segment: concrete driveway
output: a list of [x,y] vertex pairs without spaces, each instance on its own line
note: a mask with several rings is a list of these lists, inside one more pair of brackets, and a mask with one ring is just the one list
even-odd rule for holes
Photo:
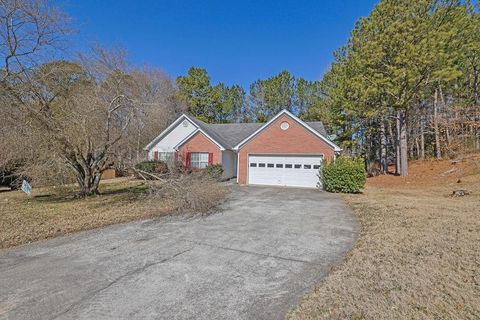
[[281,319],[298,301],[307,292],[325,276],[333,265],[339,263],[356,239],[356,219],[337,196],[316,190],[258,187],[234,187],[234,192],[218,213],[204,218],[171,218],[130,223],[80,233],[7,250],[0,251],[0,319]]

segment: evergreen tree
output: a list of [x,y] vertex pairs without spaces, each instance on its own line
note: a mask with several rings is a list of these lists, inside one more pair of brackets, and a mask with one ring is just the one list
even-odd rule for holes
[[178,89],[178,95],[181,100],[187,104],[189,113],[203,121],[212,123],[219,122],[235,122],[243,106],[245,97],[245,92],[240,86],[236,85],[229,87],[222,83],[212,86],[210,82],[210,78],[206,69],[191,67],[187,75],[178,77],[176,81]]

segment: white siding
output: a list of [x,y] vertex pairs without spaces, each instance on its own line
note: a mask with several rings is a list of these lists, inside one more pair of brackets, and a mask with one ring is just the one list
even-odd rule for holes
[[[169,132],[149,150],[148,157],[149,160],[153,160],[153,155],[155,151],[162,152],[175,152],[174,147],[182,141],[196,129],[196,126],[188,120],[186,119],[182,121],[174,128]],[[188,126],[184,128],[183,122],[187,120]]]
[[236,174],[236,165],[237,157],[236,153],[230,150],[226,150],[222,152],[222,164],[224,168],[223,178],[228,179],[234,177]]

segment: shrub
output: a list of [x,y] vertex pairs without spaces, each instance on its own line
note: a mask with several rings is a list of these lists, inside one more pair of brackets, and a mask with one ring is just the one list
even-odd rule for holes
[[19,177],[15,175],[15,174],[11,172],[3,171],[0,168],[0,186],[4,186],[9,187],[13,189],[18,189],[21,183]]
[[211,164],[213,165],[209,165],[206,167],[206,171],[211,178],[215,179],[220,180],[224,171],[223,165],[221,164]]
[[168,173],[169,171],[167,163],[163,161],[144,161],[135,165],[136,169],[151,173],[164,174]]
[[14,190],[19,189],[24,179],[30,182],[31,180],[30,178],[25,176],[22,172],[23,167],[24,163],[17,161],[13,161],[8,163],[4,166],[0,168],[0,186],[5,186],[9,187]]
[[363,158],[354,159],[344,156],[339,156],[333,161],[324,161],[324,162],[320,170],[320,183],[326,191],[330,192],[353,193],[359,193],[364,186],[366,181]]

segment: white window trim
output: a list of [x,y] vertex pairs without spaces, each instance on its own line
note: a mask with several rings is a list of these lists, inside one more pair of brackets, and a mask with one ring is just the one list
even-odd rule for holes
[[175,152],[162,151],[158,151],[158,160],[161,161],[167,162],[172,160],[174,157]]
[[[209,153],[207,152],[191,152],[190,155],[190,167],[193,168],[202,169],[206,168],[209,164]],[[198,156],[198,160],[194,160],[193,157],[194,156]],[[206,155],[206,159],[202,159],[203,156],[205,158]],[[194,165],[194,163],[196,164],[198,165]]]

